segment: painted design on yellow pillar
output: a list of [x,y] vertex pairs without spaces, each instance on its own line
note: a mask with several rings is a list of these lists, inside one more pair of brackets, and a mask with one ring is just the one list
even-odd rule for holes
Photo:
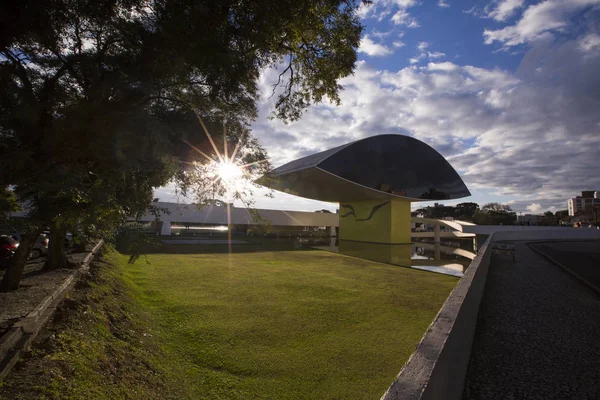
[[380,200],[371,200],[348,202],[343,202],[342,207],[351,211],[349,212],[341,212],[340,217],[340,239],[374,243],[397,244],[406,244],[411,242],[410,231],[410,202],[406,200],[398,200],[394,199],[382,204]]
[[358,218],[355,211],[353,206],[349,204],[340,204],[340,207],[342,207],[350,209],[351,210],[347,213],[340,216],[342,217],[346,217],[350,215],[354,216],[356,221],[365,221],[370,220],[377,211],[378,210],[389,203],[389,201],[388,201],[375,206],[372,208],[369,214],[366,218]]

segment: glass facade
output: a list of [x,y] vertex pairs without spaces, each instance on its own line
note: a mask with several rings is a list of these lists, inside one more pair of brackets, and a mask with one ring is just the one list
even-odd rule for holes
[[442,155],[426,144],[411,137],[399,135],[380,135],[357,141],[292,161],[272,171],[270,175],[271,181],[257,181],[274,189],[309,198],[332,202],[378,198],[390,198],[397,196],[417,200],[441,200],[454,199],[469,196],[470,192],[458,174]]
[[300,170],[310,168],[315,166],[340,150],[352,144],[352,143],[340,146],[321,152],[297,159],[281,166],[273,171],[273,173],[278,174],[286,174]]
[[356,142],[349,145],[320,162],[317,167],[347,180],[370,188],[400,196],[428,200],[439,200],[459,198],[469,196],[470,193],[458,174],[446,160],[434,149],[422,142],[411,137],[398,135],[380,135]]

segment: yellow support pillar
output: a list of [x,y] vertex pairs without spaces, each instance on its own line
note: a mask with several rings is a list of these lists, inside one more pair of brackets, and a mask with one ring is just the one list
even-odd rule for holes
[[346,240],[384,244],[411,244],[411,238],[410,225],[411,227],[410,202],[405,200],[395,200],[370,200],[340,203],[340,220],[339,239]]
[[343,254],[402,265],[410,265],[411,249],[411,225],[410,202],[406,200],[371,200],[348,202],[340,202],[339,251]]

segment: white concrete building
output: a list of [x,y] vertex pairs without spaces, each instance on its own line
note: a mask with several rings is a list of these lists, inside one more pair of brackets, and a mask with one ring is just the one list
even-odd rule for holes
[[582,194],[583,195],[568,199],[568,210],[569,216],[575,216],[578,211],[583,211],[587,208],[596,206],[600,206],[600,191],[582,191]]
[[[185,204],[157,202],[152,204],[165,211],[161,213],[160,219],[162,223],[161,230],[161,235],[171,235],[172,228],[183,227],[193,224],[213,226],[233,225],[252,226],[262,225],[268,222],[272,228],[283,227],[295,227],[300,229],[307,227],[322,228],[329,231],[331,235],[335,236],[336,228],[339,224],[339,215],[331,213],[256,209],[256,215],[252,215],[251,211],[245,208],[231,207],[228,212],[227,207],[211,205],[200,206],[192,204]],[[139,222],[152,222],[157,218],[150,213],[146,213]]]

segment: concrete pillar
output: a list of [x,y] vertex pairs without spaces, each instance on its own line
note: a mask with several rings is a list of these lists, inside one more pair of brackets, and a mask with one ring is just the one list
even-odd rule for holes
[[331,226],[330,229],[330,237],[335,237],[336,235],[336,228],[335,226]]
[[392,199],[394,200],[371,200],[348,202],[340,202],[340,218],[339,239],[344,240],[382,244],[411,244],[411,224],[410,201]]
[[334,252],[337,251],[336,240],[336,238],[332,236],[331,238],[330,236],[330,241],[329,245],[330,251]]
[[169,236],[172,234],[171,229],[171,222],[169,221],[163,221],[161,229],[161,235],[168,236]]
[[410,259],[412,250],[411,241],[411,224],[410,201],[393,199],[389,200],[381,199],[347,202],[340,202],[339,252],[343,254],[399,265],[410,266]]
[[436,223],[434,226],[434,243],[440,243],[440,223]]

